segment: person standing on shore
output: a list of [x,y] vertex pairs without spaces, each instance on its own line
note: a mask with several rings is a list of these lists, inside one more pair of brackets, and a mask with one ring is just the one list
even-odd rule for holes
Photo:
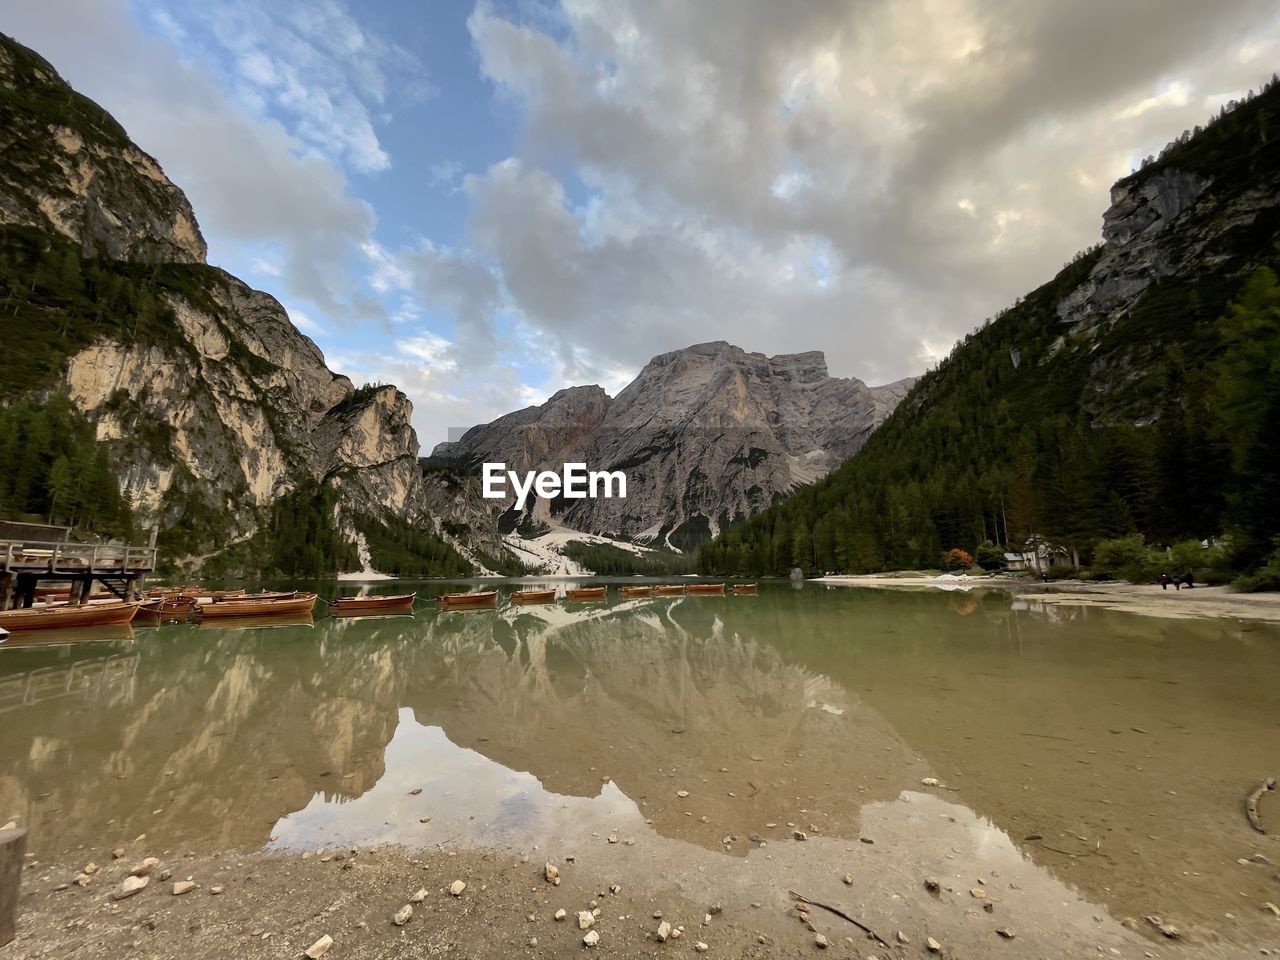
[[1158,578],[1158,582],[1161,586],[1162,590],[1166,590],[1171,581],[1171,577],[1166,573],[1162,573]]

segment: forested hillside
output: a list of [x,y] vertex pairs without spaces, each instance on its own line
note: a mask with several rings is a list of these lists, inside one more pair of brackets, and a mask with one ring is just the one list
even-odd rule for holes
[[1226,111],[1206,128],[1183,137],[1114,188],[1102,245],[1079,256],[1050,281],[958,343],[949,357],[924,376],[861,452],[832,474],[751,520],[735,525],[700,552],[705,573],[781,574],[790,569],[857,572],[938,566],[951,547],[973,552],[986,540],[1018,549],[1034,534],[1062,545],[1074,562],[1087,561],[1098,541],[1136,534],[1157,545],[1224,536],[1235,569],[1251,569],[1264,561],[1280,528],[1280,444],[1273,442],[1280,415],[1280,289],[1274,269],[1280,261],[1280,89],[1273,82],[1262,94]]

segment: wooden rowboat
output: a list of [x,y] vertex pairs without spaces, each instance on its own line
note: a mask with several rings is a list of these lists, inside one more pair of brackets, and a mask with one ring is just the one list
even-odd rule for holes
[[692,583],[686,586],[688,594],[693,595],[714,595],[725,596],[725,583],[714,584]]
[[338,598],[326,601],[332,614],[381,610],[412,608],[416,599],[416,592],[405,595],[382,595]]
[[198,603],[198,610],[203,620],[250,616],[255,617],[287,613],[311,613],[317,598],[316,593],[299,593],[286,596],[212,600],[206,603],[202,598]]
[[685,592],[685,585],[681,584],[659,584],[654,589],[655,596],[668,596],[683,595]]
[[536,590],[521,590],[510,593],[511,602],[517,604],[529,604],[554,602],[556,590],[552,589],[540,589]]
[[735,595],[757,595],[757,583],[751,583],[749,584],[732,584],[732,590]]
[[606,593],[606,587],[600,586],[598,587],[593,587],[573,589],[567,589],[565,595],[566,600],[578,602],[585,602],[605,599]]
[[114,624],[126,624],[133,620],[141,605],[140,601],[124,603],[49,606],[0,612],[0,627],[13,632],[24,630],[92,626]]
[[461,593],[449,593],[440,595],[435,599],[438,605],[449,608],[458,607],[471,607],[496,605],[498,590],[491,591],[476,591]]
[[619,595],[623,598],[633,598],[650,597],[654,595],[655,587],[648,585],[643,586],[623,586],[619,588]]

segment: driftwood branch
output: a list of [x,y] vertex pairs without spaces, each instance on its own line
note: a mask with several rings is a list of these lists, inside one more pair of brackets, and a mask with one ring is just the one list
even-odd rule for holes
[[1258,801],[1264,793],[1276,789],[1276,780],[1272,778],[1267,778],[1260,781],[1248,795],[1245,800],[1245,810],[1248,820],[1255,831],[1265,834],[1266,832],[1261,823],[1258,811]]
[[890,945],[867,925],[840,909],[827,904],[813,901],[794,891],[788,891],[791,898],[799,902],[823,909],[851,923],[876,941],[879,945],[888,949]]

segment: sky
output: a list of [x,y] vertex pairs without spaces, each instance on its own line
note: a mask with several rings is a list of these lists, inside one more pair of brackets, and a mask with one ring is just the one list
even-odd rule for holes
[[635,0],[7,0],[0,28],[44,55],[72,85],[107,108],[191,199],[214,263],[277,297],[334,368],[358,382],[395,383],[410,396],[424,452],[452,433],[546,398],[564,386],[595,382],[616,394],[654,354],[719,339],[766,354],[824,350],[832,374],[879,384],[922,372],[985,319],[1048,279],[1077,252],[1097,242],[1111,184],[1176,136],[1265,81],[1280,64],[1280,7],[1270,0],[835,0],[706,2]]

